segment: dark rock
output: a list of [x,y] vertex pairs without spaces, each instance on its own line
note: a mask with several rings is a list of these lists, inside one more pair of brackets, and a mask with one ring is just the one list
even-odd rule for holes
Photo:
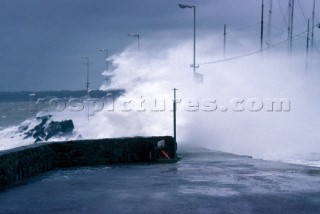
[[45,130],[46,134],[47,134],[45,138],[46,141],[50,138],[54,136],[60,136],[66,134],[72,133],[73,129],[74,129],[74,125],[72,120],[66,120],[59,122],[55,121],[51,121],[49,124],[49,125]]
[[41,117],[37,117],[38,120],[41,120],[41,122],[33,128],[28,131],[23,134],[25,134],[25,138],[33,137],[35,139],[35,143],[43,141],[46,141],[53,137],[58,137],[63,135],[72,133],[73,129],[74,129],[74,125],[72,120],[65,120],[60,122],[58,121],[52,121],[48,122],[51,117],[51,115]]
[[41,138],[37,137],[34,143],[42,142],[44,140]]
[[44,138],[45,136],[44,130],[44,126],[48,120],[53,116],[50,115],[45,115],[47,116],[37,117],[37,120],[41,120],[40,124],[36,125],[36,126],[25,133],[25,135],[26,135],[24,139],[31,137],[31,136],[36,139],[39,137]]
[[42,126],[37,125],[34,129],[33,136],[32,134],[33,138],[44,138],[46,136],[45,131],[45,129],[42,124]]

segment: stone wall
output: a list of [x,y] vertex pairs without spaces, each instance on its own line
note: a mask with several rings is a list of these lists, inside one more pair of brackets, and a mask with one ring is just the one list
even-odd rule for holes
[[167,159],[160,154],[160,150],[165,151],[171,159],[175,159],[176,155],[176,144],[173,138],[168,136],[162,137],[143,137],[125,138],[109,139],[83,140],[60,142],[41,143],[17,148],[0,152],[0,189],[16,184],[27,178],[38,174],[44,172],[60,168],[104,165],[126,163],[153,162],[157,162]]

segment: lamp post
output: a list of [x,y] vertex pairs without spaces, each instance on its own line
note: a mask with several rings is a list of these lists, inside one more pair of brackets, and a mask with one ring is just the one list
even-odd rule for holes
[[106,70],[108,73],[108,49],[100,49],[101,52],[105,52],[106,54]]
[[193,68],[193,73],[195,78],[196,76],[196,68],[200,67],[198,66],[196,66],[196,6],[188,5],[178,4],[181,9],[189,8],[193,8],[194,14],[194,34],[193,51],[193,64],[189,66]]
[[[106,70],[108,76],[108,50],[109,49],[100,49],[100,52],[105,52],[106,53],[105,58],[106,56]],[[106,79],[108,85],[109,83],[109,77],[107,76]]]
[[179,90],[175,88],[173,89],[174,93],[173,108],[173,127],[174,139],[174,143],[175,147],[174,145],[175,157],[173,158],[176,158],[177,143],[176,139],[177,141],[176,134],[176,110],[177,112],[176,105],[176,91]]
[[89,83],[90,85],[89,80],[89,58],[86,56],[85,56],[81,58],[86,60],[87,70],[87,82],[86,82],[87,96],[88,112],[87,116],[89,121]]
[[135,37],[137,37],[138,43],[138,52],[140,49],[140,35],[139,34],[129,33],[128,32],[128,36]]
[[89,83],[90,85],[89,80],[89,58],[86,56],[85,56],[81,58],[86,60],[87,70],[87,82],[86,83],[87,95],[89,98]]

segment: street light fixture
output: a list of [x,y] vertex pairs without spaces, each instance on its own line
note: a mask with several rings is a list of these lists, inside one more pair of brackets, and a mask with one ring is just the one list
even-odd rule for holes
[[106,54],[105,58],[106,56],[106,79],[105,79],[108,86],[110,84],[110,80],[112,76],[112,74],[111,76],[108,72],[108,61],[109,63],[108,56],[108,52],[109,54],[108,49],[100,49],[101,52],[105,52]]
[[178,4],[180,8],[184,9],[185,8],[194,8],[195,6],[186,5]]
[[101,52],[105,52],[106,54],[106,70],[108,73],[108,49],[100,49]]
[[188,5],[178,4],[178,6],[182,9],[188,8],[192,9],[193,7],[194,15],[194,40],[193,44],[194,42],[193,49],[193,64],[189,66],[193,68],[194,79],[195,78],[197,77],[196,71],[196,68],[198,68],[200,67],[196,65],[196,6]]
[[129,33],[128,32],[128,36],[135,37],[137,37],[138,41],[138,52],[140,49],[140,35],[139,34]]
[[88,110],[88,114],[87,115],[89,121],[89,83],[90,85],[89,80],[89,57],[85,56],[84,56],[80,58],[87,60],[86,61],[87,69],[87,80],[86,84],[87,94],[87,99],[88,107],[87,105]]
[[82,57],[81,58],[86,60],[87,70],[87,82],[86,83],[87,95],[89,98],[89,83],[90,85],[89,80],[89,58],[86,56]]

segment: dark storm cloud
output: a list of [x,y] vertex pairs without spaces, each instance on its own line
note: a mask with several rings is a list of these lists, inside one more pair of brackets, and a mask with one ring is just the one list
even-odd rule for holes
[[[259,22],[261,1],[249,0],[240,1],[206,0],[191,1],[163,0],[62,0],[0,0],[0,73],[1,77],[0,84],[0,91],[11,90],[45,90],[78,89],[84,89],[85,69],[81,62],[81,56],[85,55],[91,58],[91,70],[92,88],[98,88],[103,80],[100,74],[104,67],[103,55],[97,51],[101,48],[108,48],[111,53],[119,52],[135,40],[126,36],[129,31],[141,34],[143,39],[163,31],[172,32],[173,39],[179,36],[189,37],[192,29],[192,10],[181,10],[176,4],[183,3],[197,5],[197,32],[218,30],[222,29],[223,24],[227,23],[230,28],[237,28]],[[275,22],[282,22],[281,16],[278,14]],[[311,4],[311,0],[308,0],[308,4],[303,6],[307,9]],[[185,33],[175,36],[178,31]],[[287,4],[282,3],[285,10]]]

